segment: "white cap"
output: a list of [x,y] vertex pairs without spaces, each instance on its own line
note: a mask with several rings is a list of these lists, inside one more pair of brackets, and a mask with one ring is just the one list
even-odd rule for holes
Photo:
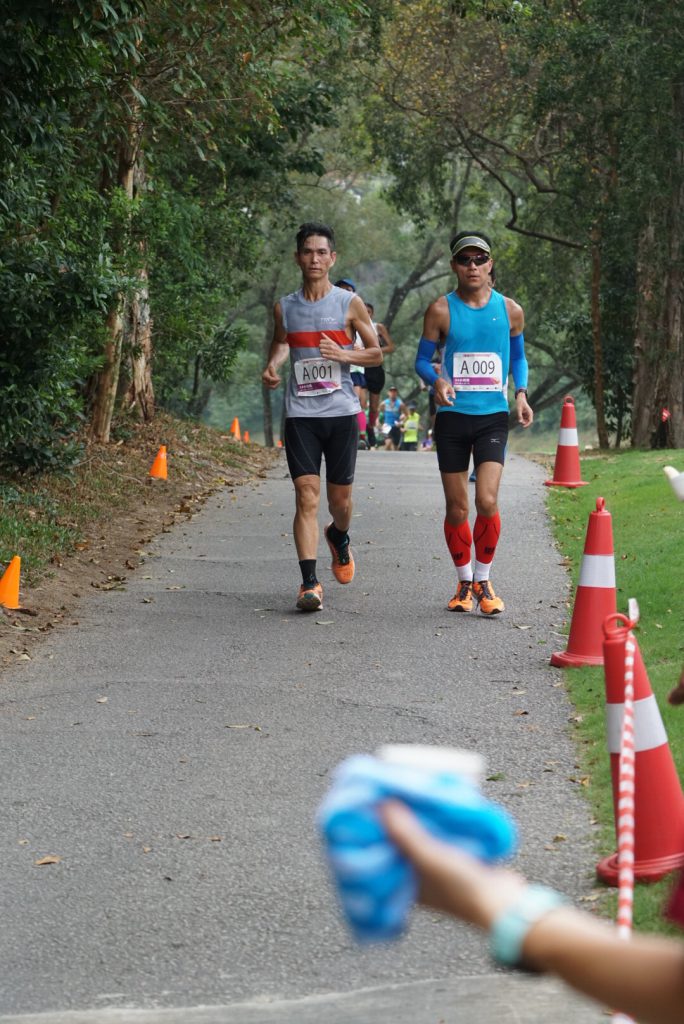
[[375,755],[384,762],[422,769],[427,771],[446,772],[466,776],[478,785],[483,781],[486,764],[484,757],[478,752],[449,747],[415,744],[387,744],[379,747]]

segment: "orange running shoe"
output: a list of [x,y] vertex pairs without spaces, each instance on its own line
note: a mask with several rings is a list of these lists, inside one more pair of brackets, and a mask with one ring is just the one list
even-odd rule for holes
[[471,612],[473,607],[472,584],[472,580],[464,580],[459,582],[455,596],[447,603],[448,610],[463,613]]
[[306,612],[310,612],[318,610],[322,607],[323,594],[322,587],[320,583],[314,584],[302,584],[299,589],[298,597],[296,603],[296,607],[300,610]]
[[489,580],[473,582],[472,589],[473,595],[478,604],[481,613],[488,616],[492,616],[503,612],[505,607],[503,600],[497,597]]
[[324,528],[324,535],[332,556],[331,569],[334,576],[338,583],[343,584],[348,584],[353,580],[355,572],[355,564],[349,543],[345,544],[341,550],[332,543],[328,537],[328,532],[333,523]]

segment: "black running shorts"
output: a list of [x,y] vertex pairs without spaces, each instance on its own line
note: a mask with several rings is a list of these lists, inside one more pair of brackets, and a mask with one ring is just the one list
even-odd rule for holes
[[380,394],[385,386],[385,370],[383,366],[367,366],[365,370],[366,386],[369,392],[373,394]]
[[320,417],[298,417],[286,418],[284,436],[287,460],[292,479],[305,475],[320,476],[322,456],[326,458],[326,482],[342,485],[349,485],[353,482],[359,438],[359,426],[356,414],[345,416],[324,418]]
[[439,468],[442,473],[463,472],[468,470],[471,453],[476,467],[485,462],[498,462],[503,466],[508,435],[508,413],[502,412],[485,415],[472,415],[455,412],[443,411],[436,414],[434,433],[434,440],[436,444]]

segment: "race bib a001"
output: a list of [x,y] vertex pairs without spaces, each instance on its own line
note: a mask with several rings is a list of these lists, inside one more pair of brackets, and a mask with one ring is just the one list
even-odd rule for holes
[[299,360],[294,364],[294,370],[297,393],[299,397],[315,397],[341,389],[341,364],[335,361],[314,358]]

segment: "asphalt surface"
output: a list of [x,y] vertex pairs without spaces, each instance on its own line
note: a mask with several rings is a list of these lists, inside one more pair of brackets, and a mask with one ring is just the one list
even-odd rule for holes
[[[364,452],[359,453],[352,538],[358,575],[348,588],[333,582],[323,540],[318,568],[325,592],[323,611],[308,616],[294,611],[299,575],[291,534],[293,491],[283,459],[265,480],[216,495],[194,518],[157,539],[124,590],[96,594],[81,612],[80,625],[53,636],[0,681],[0,768],[3,780],[0,846],[3,866],[0,943],[0,1023],[87,1024],[94,1022],[277,1024],[364,1022],[379,1024],[595,1022],[606,1018],[550,979],[530,979],[493,968],[482,936],[434,913],[416,912],[408,936],[396,944],[356,947],[340,919],[315,830],[314,815],[334,767],[344,757],[391,741],[446,744],[482,751],[488,762],[487,793],[510,808],[521,828],[520,868],[532,878],[559,887],[577,902],[592,891],[594,867],[593,832],[574,759],[562,673],[548,666],[565,613],[568,583],[546,523],[542,468],[512,455],[501,488],[502,534],[492,579],[508,607],[496,620],[447,613],[455,575],[443,539],[441,486],[433,454]],[[59,857],[59,864],[35,865],[45,856]]]

